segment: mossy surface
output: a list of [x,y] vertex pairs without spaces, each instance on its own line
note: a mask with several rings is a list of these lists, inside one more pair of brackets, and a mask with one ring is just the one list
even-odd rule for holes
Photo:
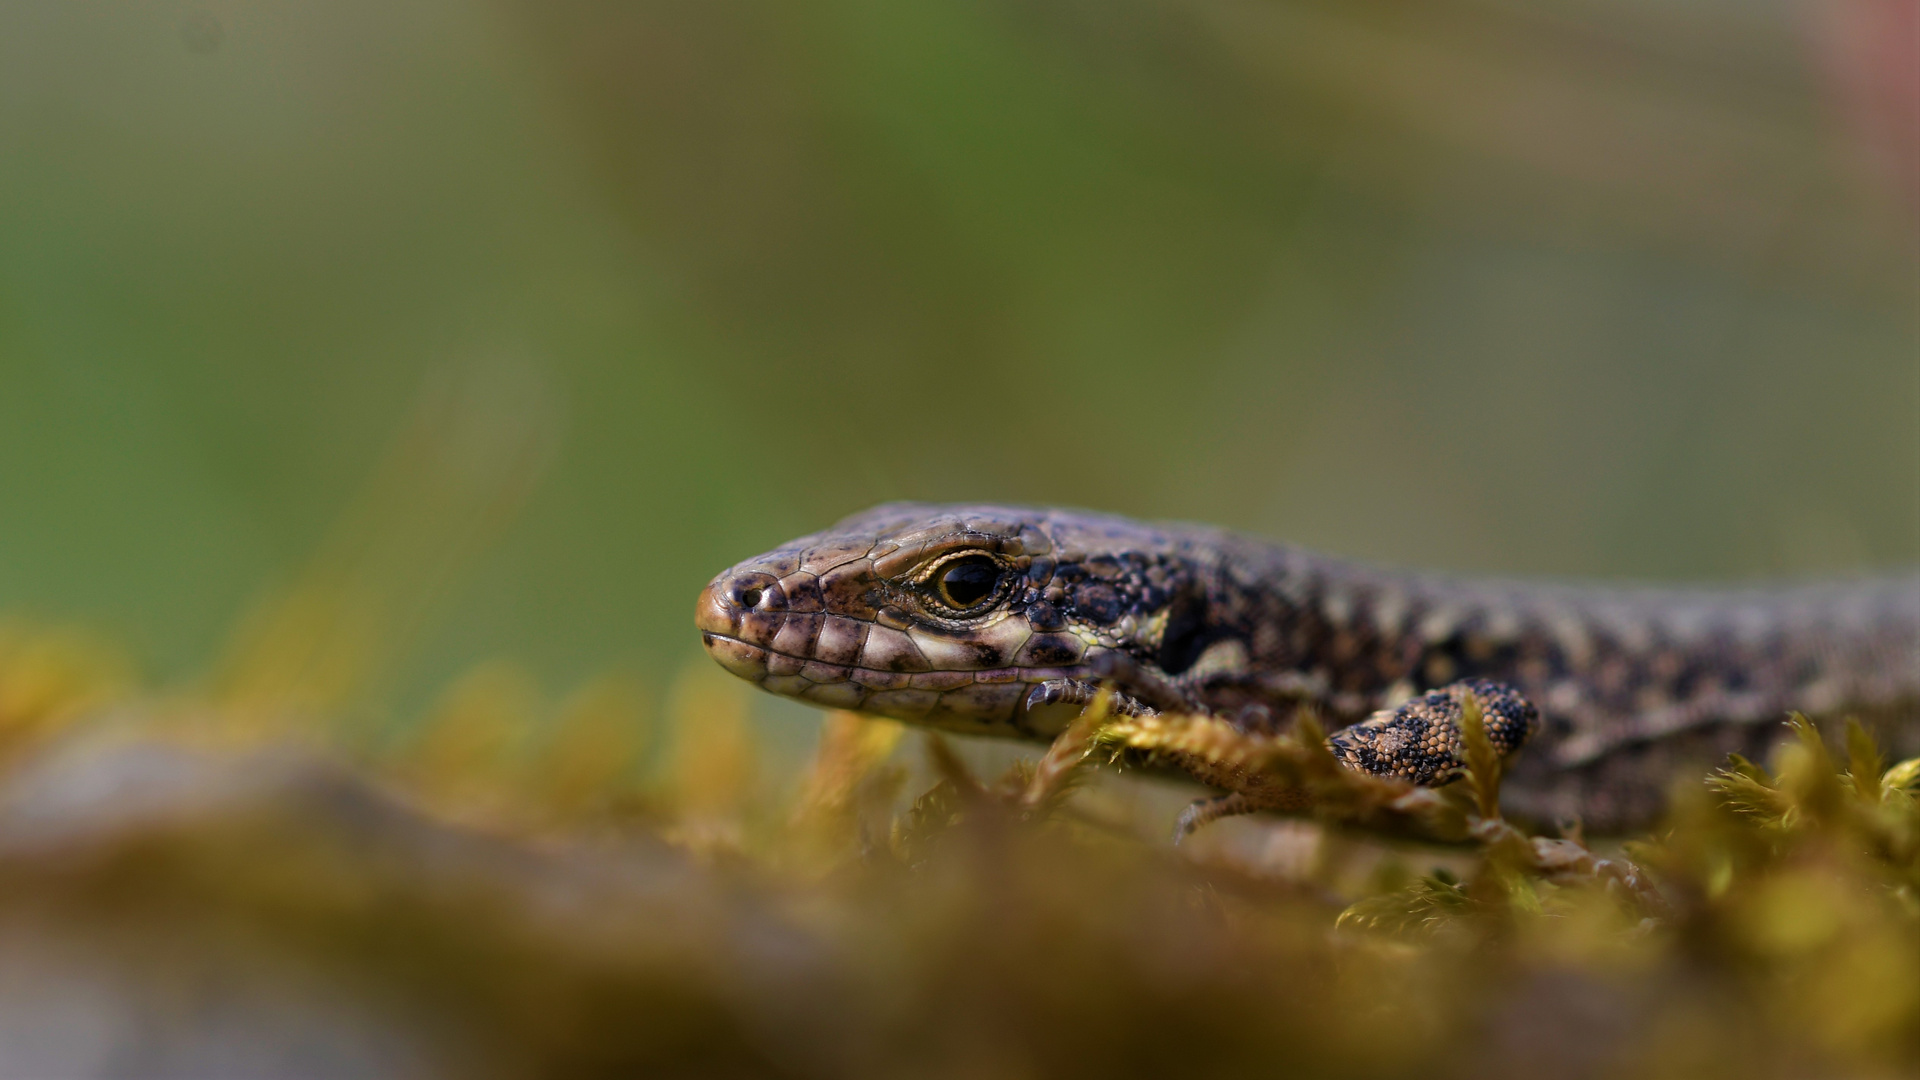
[[[975,776],[950,746],[843,713],[826,719],[817,756],[794,783],[767,769],[727,684],[695,679],[657,723],[617,679],[595,683],[551,707],[502,668],[481,669],[450,690],[413,739],[382,742],[262,704],[144,693],[85,639],[17,631],[0,656],[10,770],[0,788],[0,939],[29,943],[0,964],[0,1064],[144,1073],[235,1067],[248,1074],[958,1076],[1297,1074],[1341,1076],[1901,1076],[1920,1066],[1920,761],[1887,765],[1857,728],[1821,734],[1805,722],[1773,762],[1679,782],[1669,822],[1621,851],[1592,852],[1576,838],[1530,838],[1490,816],[1495,775],[1425,794],[1332,773],[1312,741],[1230,744],[1202,725],[1081,725],[1046,756],[992,780]],[[1158,739],[1272,772],[1316,792],[1317,816],[1239,824],[1235,842],[1167,843],[1164,821],[1133,810],[1106,763],[1112,745]]]

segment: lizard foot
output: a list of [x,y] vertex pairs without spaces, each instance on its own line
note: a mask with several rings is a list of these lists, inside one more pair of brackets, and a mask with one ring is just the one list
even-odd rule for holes
[[1423,787],[1439,786],[1468,771],[1460,721],[1466,696],[1473,695],[1480,705],[1489,742],[1502,759],[1515,753],[1541,725],[1536,707],[1512,687],[1486,680],[1465,680],[1428,693],[1331,734],[1327,742],[1337,760],[1351,769],[1376,776],[1395,778]]
[[1258,812],[1264,808],[1244,793],[1232,792],[1220,796],[1198,799],[1188,806],[1180,815],[1173,830],[1172,843],[1177,846],[1199,829],[1222,818]]
[[[1086,680],[1062,678],[1036,684],[1024,700],[1020,723],[1027,730],[1049,735],[1063,730],[1098,700],[1104,688],[1098,683]],[[1137,717],[1157,715],[1157,711],[1124,691],[1109,689],[1104,717]]]
[[1207,712],[1205,705],[1181,687],[1154,674],[1123,652],[1107,652],[1096,657],[1091,666],[1095,675],[1102,681],[1110,682],[1129,697],[1148,708],[1161,712],[1199,714]]

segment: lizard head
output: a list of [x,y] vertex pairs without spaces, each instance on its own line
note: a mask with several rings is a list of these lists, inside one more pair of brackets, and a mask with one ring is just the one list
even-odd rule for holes
[[696,621],[708,652],[725,668],[769,691],[826,707],[852,709],[960,731],[1046,737],[1066,722],[1059,710],[1027,706],[1037,685],[1061,680],[1096,681],[1119,659],[1158,673],[1167,652],[1187,649],[1181,600],[1193,594],[1194,564],[1185,541],[1139,523],[1089,514],[992,506],[887,504],[735,566],[715,577],[698,598]]

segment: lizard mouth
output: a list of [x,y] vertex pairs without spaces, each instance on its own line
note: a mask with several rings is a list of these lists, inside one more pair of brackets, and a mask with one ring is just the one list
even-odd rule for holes
[[864,666],[831,664],[810,657],[783,652],[717,631],[702,630],[702,643],[711,657],[729,672],[774,693],[826,707],[855,710],[963,730],[1005,730],[1019,718],[1031,684],[1085,676],[1083,667],[1038,668],[1005,666],[978,670],[893,671]]
[[828,663],[806,655],[783,652],[723,633],[702,631],[703,644],[714,659],[736,675],[752,680],[767,675],[802,675],[815,682],[832,683],[852,680],[873,689],[892,689],[910,686],[919,689],[951,689],[968,682],[991,683],[1036,682],[1085,676],[1084,667],[1043,667],[1007,666],[983,669],[962,669],[903,672],[860,665],[845,665]]

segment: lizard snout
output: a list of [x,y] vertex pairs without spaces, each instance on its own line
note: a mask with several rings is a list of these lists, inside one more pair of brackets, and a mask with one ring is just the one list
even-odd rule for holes
[[777,578],[767,572],[730,570],[713,579],[700,594],[696,606],[696,624],[702,635],[703,645],[715,660],[738,676],[755,680],[766,674],[767,648],[782,624],[787,603],[785,594]]

